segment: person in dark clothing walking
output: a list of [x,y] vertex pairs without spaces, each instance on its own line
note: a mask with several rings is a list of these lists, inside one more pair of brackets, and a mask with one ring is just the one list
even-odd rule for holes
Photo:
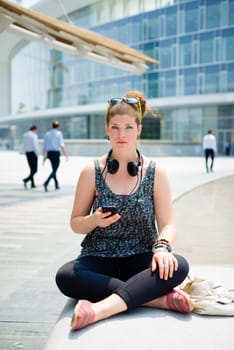
[[27,182],[31,180],[31,188],[35,188],[34,175],[36,174],[38,167],[38,144],[37,127],[36,125],[32,125],[28,131],[24,133],[23,140],[23,142],[25,153],[30,170],[30,172],[29,176],[23,179],[24,187],[26,190],[27,188]]
[[48,186],[51,179],[54,179],[55,184],[55,188],[56,190],[60,189],[56,174],[60,164],[60,153],[62,152],[64,156],[68,159],[64,144],[63,135],[61,131],[59,130],[60,124],[57,120],[52,123],[52,128],[50,131],[46,132],[44,139],[43,152],[43,161],[44,163],[47,158],[50,160],[52,168],[52,172],[44,183],[43,185],[46,192],[48,191]]

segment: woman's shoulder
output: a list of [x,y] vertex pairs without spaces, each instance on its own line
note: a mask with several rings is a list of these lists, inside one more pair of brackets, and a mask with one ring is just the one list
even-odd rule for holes
[[94,163],[90,161],[85,164],[84,165],[81,170],[80,175],[80,177],[88,177],[94,173]]
[[105,165],[106,156],[101,156],[100,158],[96,158],[87,162],[83,167],[81,171],[81,173],[86,175],[93,174],[95,170],[95,168],[99,168],[102,169]]

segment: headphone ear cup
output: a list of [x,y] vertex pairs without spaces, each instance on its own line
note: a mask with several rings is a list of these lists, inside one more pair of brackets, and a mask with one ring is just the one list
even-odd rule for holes
[[107,167],[107,169],[110,174],[114,174],[118,171],[119,167],[119,162],[115,159],[111,159],[113,160],[108,160]]
[[138,165],[140,165],[134,162],[129,162],[127,165],[127,170],[130,176],[136,176],[138,173]]

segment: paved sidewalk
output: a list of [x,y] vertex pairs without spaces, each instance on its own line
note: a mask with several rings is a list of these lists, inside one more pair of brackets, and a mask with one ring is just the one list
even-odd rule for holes
[[[83,164],[93,159],[84,157],[71,157],[67,163],[63,158],[58,174],[62,190],[56,191],[51,187],[49,192],[45,193],[41,185],[50,171],[49,163],[40,167],[35,179],[38,186],[35,190],[24,190],[22,180],[28,171],[25,157],[15,152],[0,152],[1,171],[0,176],[0,267],[1,271],[0,306],[0,349],[4,350],[21,348],[31,350],[42,350],[47,342],[48,336],[67,299],[59,293],[54,282],[54,276],[59,266],[64,262],[78,255],[82,236],[73,234],[69,226],[69,218],[77,179]],[[224,231],[220,228],[225,223],[225,232],[233,232],[233,194],[234,158],[216,158],[215,163],[215,172],[207,175],[204,170],[204,158],[157,158],[157,163],[161,165],[167,169],[171,181],[179,239],[176,247],[189,258],[195,264],[218,264],[228,269],[234,267],[232,250],[233,244],[233,234],[225,238],[225,246],[215,255],[213,249],[200,252],[200,247],[195,238],[196,233],[205,227],[207,233],[210,227],[215,237]],[[208,198],[212,206],[203,205]],[[207,217],[206,212],[207,207],[212,209]],[[226,321],[233,325],[233,319]],[[224,345],[222,349],[231,349]],[[196,214],[191,217],[191,211]],[[128,347],[132,344],[129,340]],[[137,344],[133,345],[138,350]],[[188,234],[192,227],[192,233]],[[215,258],[209,260],[209,256]],[[219,225],[219,215],[221,220]]]

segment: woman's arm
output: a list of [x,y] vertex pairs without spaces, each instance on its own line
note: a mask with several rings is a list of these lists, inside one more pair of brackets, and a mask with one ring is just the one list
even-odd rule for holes
[[94,229],[97,225],[94,214],[90,214],[90,212],[95,195],[95,172],[93,164],[87,164],[83,169],[80,174],[76,188],[75,196],[70,220],[70,224],[73,231],[77,233],[85,233],[89,232]]
[[168,177],[166,173],[163,169],[158,169],[156,172],[155,186],[154,191],[154,200],[155,214],[157,222],[159,233],[158,239],[163,238],[167,240],[172,244],[175,239],[176,235],[176,229],[174,220],[173,207],[171,191]]
[[95,212],[90,214],[91,208],[96,195],[95,178],[95,170],[93,164],[87,164],[83,169],[81,173],[77,184],[73,207],[70,220],[70,224],[73,231],[77,233],[85,234],[90,232],[98,226],[102,227],[106,227],[119,220],[120,216],[119,214],[109,216],[110,213],[103,213],[100,207]]
[[[158,240],[162,239],[166,240],[171,247],[171,245],[175,239],[176,235],[176,229],[174,219],[172,198],[170,186],[169,182],[168,177],[165,171],[161,169],[157,169],[155,181],[154,196],[155,215],[156,217],[159,233]],[[160,278],[167,280],[167,279],[172,277],[174,272],[178,267],[178,263],[176,257],[168,251],[166,246],[158,249],[153,248],[152,271],[156,271],[158,267]]]

